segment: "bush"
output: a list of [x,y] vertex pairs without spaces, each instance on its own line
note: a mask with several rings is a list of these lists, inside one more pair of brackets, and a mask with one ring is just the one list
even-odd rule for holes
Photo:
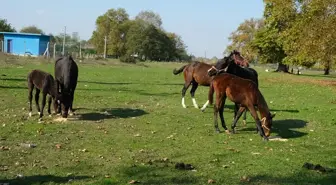
[[136,63],[136,58],[132,56],[128,55],[123,55],[125,56],[122,56],[119,58],[121,62],[128,63]]

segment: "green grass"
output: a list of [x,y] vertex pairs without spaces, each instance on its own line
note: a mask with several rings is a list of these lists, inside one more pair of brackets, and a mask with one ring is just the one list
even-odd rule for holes
[[[180,75],[176,76],[172,75],[172,69],[183,65],[175,63],[145,63],[137,65],[122,64],[115,62],[110,66],[107,62],[100,64],[79,63],[79,80],[75,96],[74,105],[79,120],[73,120],[63,123],[55,122],[45,114],[44,123],[38,123],[35,105],[33,106],[34,116],[28,119],[26,76],[33,69],[40,69],[53,73],[53,62],[20,62],[0,61],[0,138],[0,146],[10,147],[10,150],[0,150],[0,182],[14,184],[59,184],[63,183],[80,184],[126,184],[133,179],[143,184],[207,184],[208,179],[214,179],[217,184],[336,184],[336,173],[320,173],[303,169],[302,164],[309,162],[336,169],[336,144],[334,139],[336,130],[335,112],[336,108],[336,86],[330,83],[335,77],[324,77],[312,75],[293,75],[264,72],[263,68],[256,68],[259,72],[260,88],[272,111],[276,113],[272,135],[279,135],[290,140],[286,142],[270,141],[265,143],[255,131],[255,124],[248,113],[248,124],[245,128],[238,122],[238,133],[234,135],[216,134],[213,125],[213,111],[210,106],[204,113],[192,107],[189,91],[186,97],[187,109],[181,108],[181,91],[184,78]],[[200,87],[196,92],[196,98],[199,106],[206,102],[208,87]],[[191,163],[197,171],[184,171],[175,169],[174,165],[178,162]],[[228,105],[224,112],[226,123],[230,127],[233,115],[231,102],[227,101]],[[37,148],[27,148],[20,146],[20,143],[37,143]],[[248,182],[240,179],[244,176],[248,177]],[[61,144],[61,149],[56,149],[55,144]],[[17,174],[22,174],[24,178],[16,178]]]

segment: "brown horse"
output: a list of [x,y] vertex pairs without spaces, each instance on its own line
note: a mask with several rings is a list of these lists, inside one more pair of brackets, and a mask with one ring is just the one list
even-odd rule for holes
[[243,58],[241,54],[241,53],[236,50],[234,50],[230,53],[233,55],[233,58],[236,64],[243,67],[249,67],[249,65],[248,61]]
[[[56,84],[52,75],[43,71],[39,70],[32,70],[28,75],[27,79],[28,83],[28,87],[29,111],[29,115],[31,118],[32,112],[32,94],[34,87],[36,88],[35,97],[36,106],[39,114],[39,121],[41,121],[42,120],[43,112],[46,102],[46,97],[48,94],[50,95],[48,99],[48,112],[51,116],[50,104],[51,106],[52,99],[54,99],[54,109],[56,113],[57,111],[58,106],[62,101],[62,96],[57,91]],[[39,94],[41,90],[42,92],[42,109],[40,109],[39,102]]]
[[[255,120],[257,128],[261,136],[267,141],[270,134],[272,125],[272,120],[275,114],[271,114],[267,104],[263,96],[259,90],[256,84],[250,80],[244,79],[240,77],[227,73],[223,73],[213,77],[210,87],[208,97],[210,105],[213,103],[213,97],[214,91],[216,94],[216,103],[214,106],[214,122],[215,130],[219,132],[217,117],[219,112],[222,125],[226,133],[230,133],[229,132],[225,124],[223,113],[224,109],[225,101],[227,97],[233,102],[240,105],[239,110],[231,126],[233,133],[235,133],[234,129],[235,129],[237,121],[245,110],[248,109]],[[255,105],[259,111],[262,118],[261,122],[258,116]]]
[[[195,96],[195,92],[198,87],[198,85],[205,86],[210,86],[211,79],[212,79],[208,74],[208,70],[214,66],[219,62],[222,60],[219,60],[218,62],[214,64],[208,64],[203,62],[195,61],[183,66],[179,69],[174,69],[172,74],[176,75],[182,72],[183,72],[184,76],[184,79],[185,83],[183,88],[182,89],[182,105],[185,109],[187,107],[185,104],[185,96],[186,92],[190,85],[192,85],[190,92],[192,99],[192,100],[194,107],[198,109],[199,107],[196,101]],[[248,66],[248,62],[242,62],[240,61],[245,61],[240,55],[240,53],[234,50],[236,52],[233,52],[235,61],[237,65]],[[203,106],[202,109],[203,110],[205,109],[208,103],[207,101]],[[223,68],[218,68],[219,71]]]

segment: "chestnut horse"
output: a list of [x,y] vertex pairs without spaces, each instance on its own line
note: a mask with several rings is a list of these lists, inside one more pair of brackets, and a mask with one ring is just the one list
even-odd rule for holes
[[[235,132],[236,123],[245,109],[249,110],[256,123],[257,128],[260,134],[266,141],[270,135],[272,124],[272,120],[275,114],[271,114],[267,104],[263,96],[259,90],[256,84],[250,80],[244,79],[235,75],[227,73],[223,73],[218,75],[214,76],[209,89],[208,99],[210,104],[214,103],[213,102],[213,94],[216,93],[216,103],[214,106],[214,124],[216,132],[220,132],[218,125],[218,111],[221,121],[222,125],[226,133],[230,133],[225,124],[223,112],[225,103],[227,97],[233,102],[240,105],[238,113],[233,121],[231,127],[234,134]],[[260,120],[257,113],[258,109],[262,118],[260,122]],[[257,108],[256,110],[255,105]]]
[[[192,100],[194,107],[198,109],[199,107],[196,101],[195,96],[195,92],[198,87],[198,85],[205,86],[209,86],[212,78],[208,76],[208,70],[214,66],[220,66],[217,64],[221,61],[220,59],[217,63],[213,64],[208,64],[203,62],[195,61],[183,66],[179,69],[174,69],[172,74],[176,75],[182,72],[183,72],[184,76],[184,79],[185,83],[183,88],[182,89],[182,105],[185,109],[187,107],[185,104],[185,96],[186,92],[190,85],[192,85],[190,92],[192,99]],[[233,58],[237,65],[239,65],[243,67],[249,66],[248,62],[242,57],[241,58],[240,53],[235,50],[233,50],[232,54]],[[208,103],[208,102],[203,105],[202,110],[204,111]],[[223,69],[221,68],[217,68],[218,70]]]
[[[50,106],[53,98],[54,102],[54,109],[56,113],[58,105],[62,102],[62,96],[57,91],[56,84],[52,75],[43,71],[39,70],[32,70],[28,75],[27,79],[28,83],[28,87],[29,111],[29,115],[31,118],[32,114],[32,94],[34,87],[36,88],[35,97],[36,106],[39,114],[39,121],[41,121],[43,116],[43,110],[45,106],[46,102],[46,97],[49,93],[48,102],[48,112],[51,116],[51,114]],[[39,94],[41,90],[42,92],[42,109],[40,109],[39,102]]]
[[[241,54],[237,51],[233,50],[228,57],[224,57],[224,58],[217,62],[215,66],[208,70],[208,75],[211,76],[218,74],[222,72],[226,72],[247,79],[251,80],[256,83],[257,87],[258,85],[258,74],[253,68],[247,67],[242,67],[238,65],[237,66],[237,58],[239,58],[238,60],[245,60],[239,55]],[[243,118],[243,124],[246,125],[246,114],[247,110],[245,110]],[[239,107],[235,104],[235,118]],[[207,106],[208,102],[202,107],[202,111],[204,111]],[[248,63],[245,63],[245,66],[249,66]],[[221,69],[223,70],[218,70]]]

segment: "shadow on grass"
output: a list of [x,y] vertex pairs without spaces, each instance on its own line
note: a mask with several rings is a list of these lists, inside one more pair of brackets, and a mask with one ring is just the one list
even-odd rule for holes
[[34,176],[29,176],[21,178],[10,179],[6,179],[0,180],[0,184],[4,183],[8,183],[10,185],[23,185],[34,184],[53,183],[67,183],[71,181],[81,180],[89,178],[92,178],[88,176],[74,176],[62,177],[51,175],[36,175]]
[[88,113],[79,114],[79,119],[82,120],[92,121],[96,121],[104,119],[124,118],[138,117],[149,113],[141,109],[122,108],[113,108],[111,109],[102,109],[98,112],[94,112]]
[[27,79],[25,78],[0,78],[0,80],[10,81],[14,81],[18,82],[25,81],[26,83]]
[[129,181],[133,179],[140,182],[140,184],[145,185],[154,185],[173,184],[177,185],[181,184],[199,184],[200,180],[200,179],[193,174],[194,172],[182,170],[177,170],[172,166],[167,166],[165,167],[161,166],[157,166],[151,165],[153,166],[140,166],[120,168],[120,176],[116,177],[119,179],[130,179],[124,182],[113,182],[112,180],[109,182],[105,181],[104,185],[105,184],[110,184],[110,185],[119,183],[120,184],[127,184],[128,182]]
[[[307,135],[307,133],[293,130],[290,129],[301,128],[302,128],[306,126],[307,122],[303,120],[295,119],[287,119],[285,120],[273,120],[273,124],[271,133],[273,134],[271,135],[277,135],[283,138],[288,138],[286,139],[293,138],[298,138]],[[250,131],[256,133],[255,121],[250,123],[255,127],[253,127],[238,129],[241,131]]]
[[239,184],[270,184],[274,185],[291,184],[315,184],[328,185],[335,184],[336,180],[336,174],[334,173],[319,174],[319,173],[313,171],[309,171],[302,169],[304,170],[300,170],[300,172],[296,173],[291,176],[280,177],[276,177],[264,175],[259,175],[250,177],[250,181],[248,182],[242,182]]
[[27,89],[28,91],[28,88],[27,87],[19,86],[4,86],[0,85],[0,89]]

